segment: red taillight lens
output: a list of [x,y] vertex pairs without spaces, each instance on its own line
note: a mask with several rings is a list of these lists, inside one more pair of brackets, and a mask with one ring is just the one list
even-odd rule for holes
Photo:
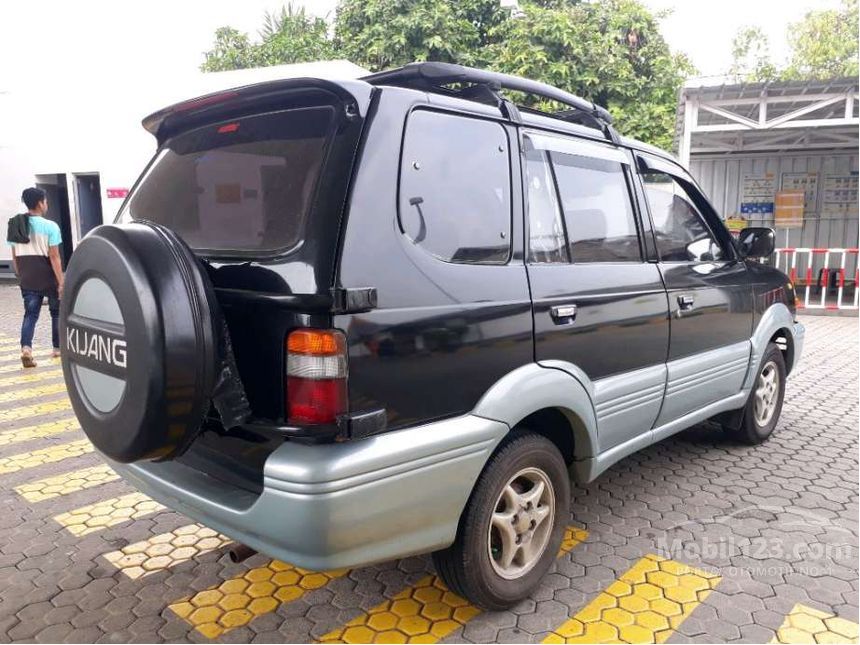
[[341,332],[333,330],[302,329],[292,332],[287,339],[287,414],[289,423],[302,424],[323,424],[336,422],[336,417],[348,411],[346,340]]

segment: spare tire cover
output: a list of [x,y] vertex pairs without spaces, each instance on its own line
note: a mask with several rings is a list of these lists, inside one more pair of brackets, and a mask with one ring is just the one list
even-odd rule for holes
[[142,460],[163,460],[179,455],[194,438],[206,413],[215,379],[217,346],[215,316],[218,311],[209,279],[189,248],[169,229],[146,221],[128,224],[99,226],[80,242],[69,262],[60,312],[61,353],[64,376],[71,402],[82,428],[97,449],[113,460],[126,463]]

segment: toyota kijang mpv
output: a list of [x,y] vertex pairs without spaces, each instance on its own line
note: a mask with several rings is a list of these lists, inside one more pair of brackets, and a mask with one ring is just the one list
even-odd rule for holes
[[[710,418],[750,445],[766,441],[778,424],[787,378],[800,357],[805,328],[795,320],[795,290],[785,275],[760,261],[774,251],[773,230],[747,227],[735,241],[690,174],[665,152],[618,135],[606,110],[571,94],[531,80],[448,64],[418,63],[355,80],[285,79],[220,92],[163,109],[143,120],[159,149],[126,199],[115,224],[98,227],[80,243],[69,264],[61,315],[64,375],[76,415],[93,445],[123,478],[154,499],[231,537],[243,546],[315,571],[354,566],[428,552],[448,587],[486,609],[507,608],[531,592],[555,559],[569,516],[570,482],[587,483],[627,455]],[[540,111],[512,103],[512,97],[533,96],[556,111]]]

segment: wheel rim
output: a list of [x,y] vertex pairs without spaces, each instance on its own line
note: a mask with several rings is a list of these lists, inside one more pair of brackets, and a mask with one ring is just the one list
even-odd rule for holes
[[777,406],[779,395],[779,373],[776,365],[772,360],[764,366],[759,375],[756,385],[754,404],[754,414],[756,422],[759,426],[766,426],[772,419]]
[[507,580],[521,577],[534,567],[543,555],[552,533],[555,511],[555,500],[553,487],[547,475],[539,468],[526,468],[514,475],[503,488],[495,505],[488,532],[488,546],[490,561],[496,573]]

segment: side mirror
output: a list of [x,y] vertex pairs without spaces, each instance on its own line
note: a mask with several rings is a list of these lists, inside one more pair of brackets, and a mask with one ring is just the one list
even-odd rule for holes
[[775,233],[773,229],[765,227],[749,227],[741,230],[738,239],[738,246],[740,253],[743,258],[763,258],[772,254],[775,249]]

